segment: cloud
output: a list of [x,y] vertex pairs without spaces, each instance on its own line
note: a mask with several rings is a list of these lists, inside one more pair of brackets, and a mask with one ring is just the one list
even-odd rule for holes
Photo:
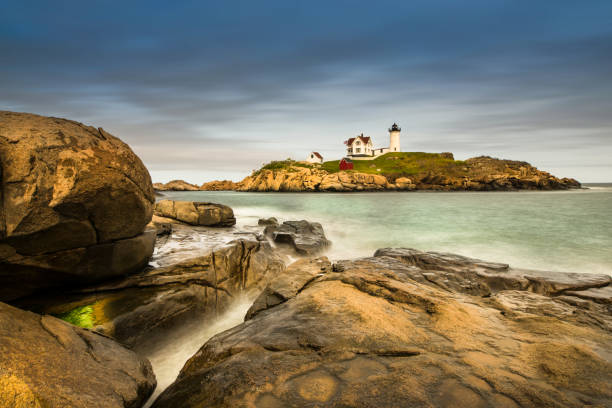
[[[342,140],[362,131],[373,136],[377,145],[385,145],[387,125],[398,120],[404,129],[403,146],[407,150],[454,151],[458,157],[483,154],[529,160],[565,172],[577,168],[582,179],[612,178],[612,167],[604,156],[612,152],[612,82],[612,32],[605,18],[612,8],[607,1],[593,1],[586,5],[562,0],[553,4],[481,0],[464,5],[382,1],[375,6],[369,2],[270,2],[265,5],[242,1],[212,2],[131,2],[120,7],[104,1],[82,3],[62,0],[51,8],[43,2],[12,2],[0,16],[0,52],[10,63],[0,65],[0,104],[1,108],[67,117],[105,128],[128,142],[145,162],[156,179],[182,171],[198,183],[227,171],[238,179],[263,162],[289,156],[301,158],[311,150],[321,151],[327,158],[342,155]],[[584,170],[596,160],[597,174]]]

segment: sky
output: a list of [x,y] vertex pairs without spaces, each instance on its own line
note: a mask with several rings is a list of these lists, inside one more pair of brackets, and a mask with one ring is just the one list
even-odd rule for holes
[[453,152],[458,160],[481,155],[526,161],[559,177],[573,177],[583,182],[612,182],[612,1],[523,0],[415,0],[201,1],[61,1],[5,0],[0,3],[0,109],[68,118],[103,128],[128,143],[148,167],[154,182],[181,179],[198,184],[215,179],[241,179],[265,162],[288,158],[303,160],[311,150],[320,152],[326,160],[339,159],[344,153],[343,141],[360,133],[373,137],[375,147],[388,146],[387,128],[395,121],[402,127],[401,145],[404,151]]

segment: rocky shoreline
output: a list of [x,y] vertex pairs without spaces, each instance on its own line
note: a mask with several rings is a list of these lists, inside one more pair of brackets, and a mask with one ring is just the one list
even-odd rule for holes
[[[267,286],[248,312],[244,323],[209,340],[184,366],[176,382],[161,395],[153,407],[303,406],[468,407],[605,406],[612,397],[608,386],[612,378],[610,357],[606,350],[610,340],[610,277],[606,275],[564,274],[514,270],[507,265],[486,262],[450,254],[430,253],[401,248],[380,250],[372,257],[331,263],[325,258],[303,259],[291,265]],[[607,290],[607,300],[591,298],[585,294],[592,290]]]
[[[411,175],[397,174],[373,174],[350,171],[328,172],[319,165],[300,163],[290,163],[283,169],[261,169],[237,183],[229,181],[212,181],[199,186],[193,185],[181,180],[177,180],[164,184],[155,182],[154,187],[157,191],[223,191],[274,192],[340,192],[373,191],[504,191],[531,190],[563,190],[581,188],[581,184],[576,180],[568,178],[559,178],[538,169],[525,162],[495,159],[488,157],[479,157],[466,160],[461,166],[450,167],[453,170],[421,171]],[[443,157],[453,163],[451,153],[445,153]]]
[[0,111],[0,406],[15,407],[142,407],[156,387],[155,369],[147,359],[148,347],[172,342],[174,332],[187,326],[210,324],[242,295],[254,300],[242,323],[211,338],[184,365],[177,378],[152,405],[156,407],[195,407],[378,406],[563,407],[606,406],[612,399],[612,357],[608,351],[612,338],[612,278],[608,275],[525,270],[457,255],[404,248],[384,248],[358,259],[330,261],[323,255],[331,245],[321,224],[306,221],[262,219],[256,224],[237,228],[232,208],[217,203],[156,201],[148,171],[127,145],[105,131],[67,120]]

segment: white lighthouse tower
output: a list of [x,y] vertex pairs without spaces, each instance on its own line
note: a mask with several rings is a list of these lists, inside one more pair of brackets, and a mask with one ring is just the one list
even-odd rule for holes
[[392,152],[399,152],[401,151],[400,146],[400,136],[401,128],[395,123],[388,130],[390,134],[390,140],[389,151]]

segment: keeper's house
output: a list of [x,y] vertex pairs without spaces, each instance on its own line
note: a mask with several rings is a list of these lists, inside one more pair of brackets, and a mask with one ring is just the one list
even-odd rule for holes
[[373,146],[371,137],[361,134],[356,137],[348,139],[344,143],[346,146],[346,154],[349,159],[358,160],[371,160],[383,154],[391,152],[400,152],[400,134],[401,130],[395,122],[388,130],[390,135],[390,140],[389,147],[379,148],[374,148]]

